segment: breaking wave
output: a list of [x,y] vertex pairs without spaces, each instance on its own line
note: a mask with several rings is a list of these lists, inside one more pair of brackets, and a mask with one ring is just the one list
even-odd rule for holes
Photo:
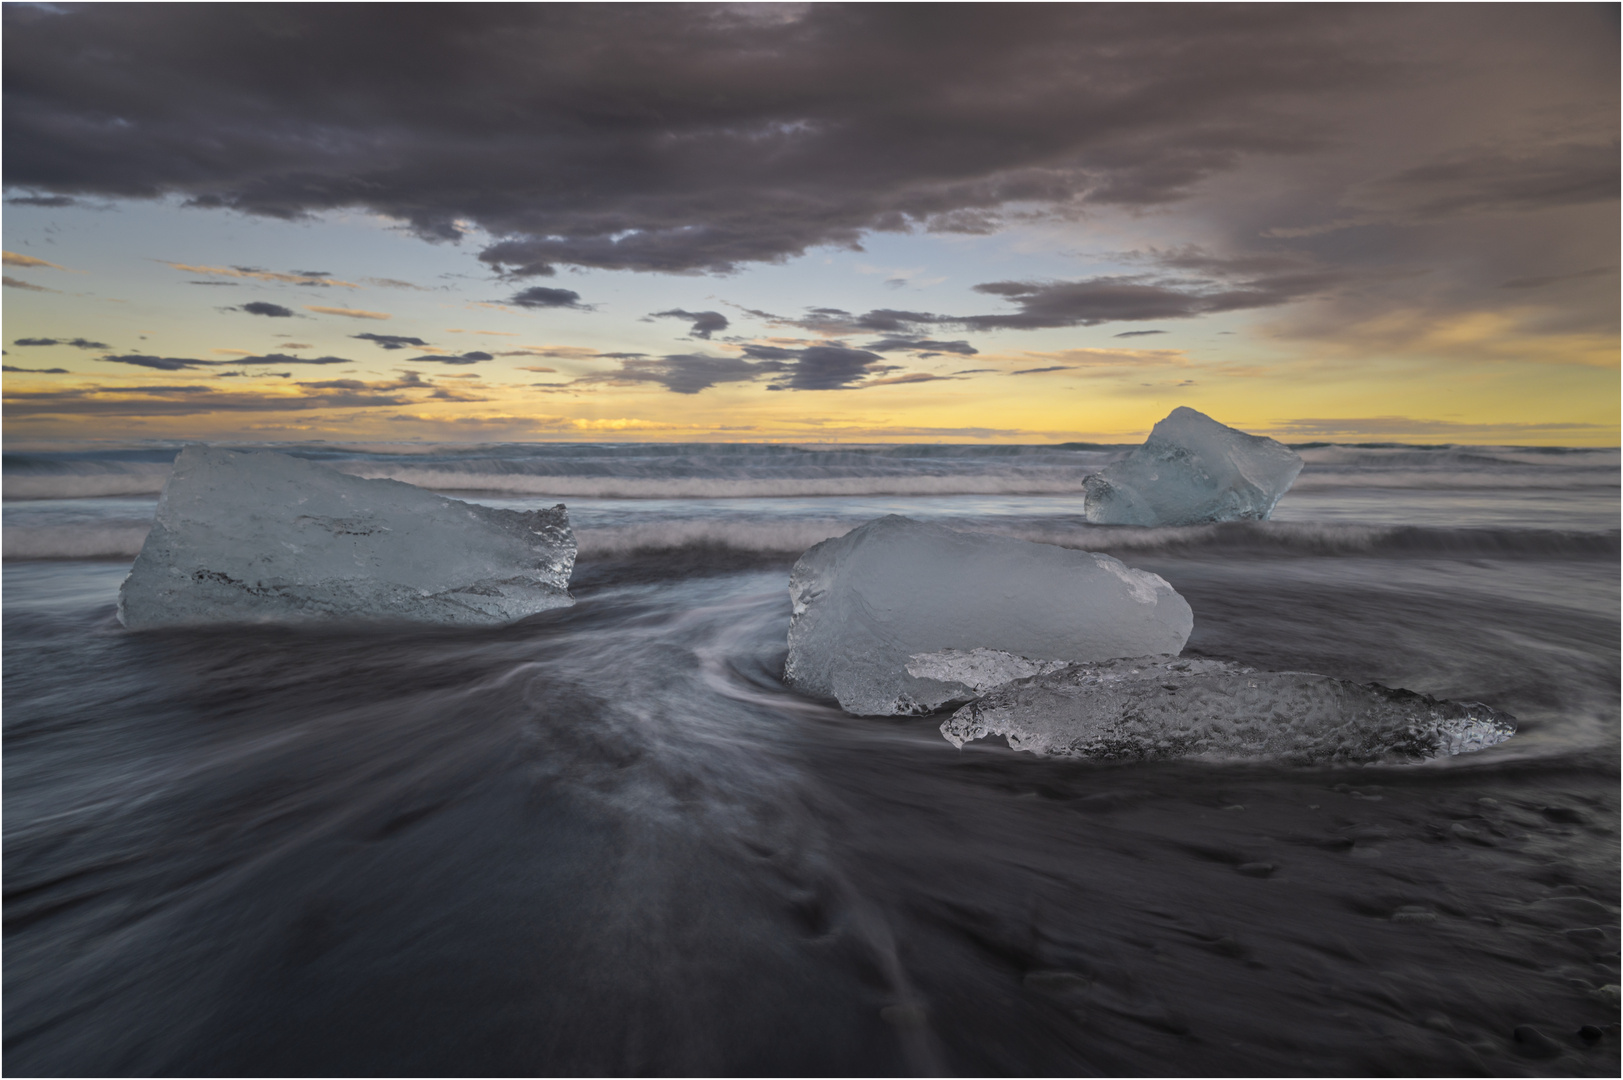
[[[1083,480],[1125,451],[1125,446],[889,446],[814,448],[777,445],[647,445],[521,444],[459,451],[366,452],[357,447],[305,446],[276,448],[363,477],[397,479],[430,490],[563,499],[714,498],[991,495],[1046,495],[1080,493]],[[1323,445],[1300,448],[1307,465],[1293,489],[1300,492],[1357,487],[1424,489],[1589,489],[1619,486],[1618,450],[1479,447],[1388,447]],[[93,453],[5,455],[4,494],[8,500],[44,500],[158,494],[167,478],[174,448]]]
[[569,498],[633,499],[644,498],[745,498],[891,495],[898,496],[1030,494],[1073,494],[1080,497],[1083,478],[1093,470],[1081,470],[1070,476],[1047,478],[1022,474],[802,476],[762,476],[716,477],[710,476],[632,477],[500,475],[406,468],[396,469],[344,469],[363,477],[396,479],[431,490],[499,493],[505,495]]
[[23,472],[7,472],[3,479],[3,495],[6,500],[49,500],[141,495],[155,495],[161,492],[171,470],[169,463],[142,463],[141,467],[125,466],[121,468],[89,468],[81,470],[43,470]]
[[[382,468],[345,463],[340,470],[364,477],[394,479],[433,491],[490,493],[507,496],[570,499],[837,497],[841,496],[1080,495],[1084,478],[1094,469],[1077,470],[1073,475],[1047,477],[1016,473],[988,473],[933,476],[928,475],[681,477],[568,476],[482,473],[420,468]],[[1399,488],[1425,490],[1504,489],[1569,490],[1620,486],[1616,472],[1582,470],[1564,474],[1403,470],[1390,472],[1304,472],[1292,489],[1299,493],[1348,488]],[[167,465],[158,470],[5,476],[4,497],[9,500],[45,500],[159,494],[169,475]]]

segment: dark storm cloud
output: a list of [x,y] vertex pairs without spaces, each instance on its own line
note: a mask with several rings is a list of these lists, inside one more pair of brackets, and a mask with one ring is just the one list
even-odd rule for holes
[[12,366],[13,365],[0,365],[0,369],[5,372],[22,373],[61,374],[66,374],[71,373],[66,369],[57,368],[45,369],[35,369]]
[[5,287],[15,288],[28,291],[43,292],[57,292],[55,290],[44,287],[4,274],[0,279]]
[[1389,43],[1408,16],[1349,7],[1074,5],[419,5],[406,9],[347,6],[104,5],[5,8],[5,180],[37,197],[179,195],[193,204],[286,218],[337,207],[360,207],[402,220],[425,239],[457,239],[470,221],[497,238],[480,257],[512,273],[549,274],[559,265],[674,272],[725,271],[743,263],[781,261],[820,244],[853,245],[869,230],[995,231],[1013,206],[1164,205],[1255,154],[1292,155],[1320,148],[1328,136],[1314,106],[1403,76]]
[[295,313],[290,309],[273,303],[257,301],[241,304],[240,311],[255,315],[280,318],[285,317],[295,317]]
[[155,370],[174,371],[219,366],[303,364],[301,365],[328,365],[354,362],[348,359],[329,356],[314,358],[304,358],[282,354],[257,355],[228,360],[211,360],[165,357],[131,354],[116,356],[109,355],[98,358],[102,361],[149,368]]
[[1389,205],[1424,219],[1466,213],[1527,211],[1616,200],[1623,177],[1620,173],[1618,147],[1615,140],[1607,142],[1568,142],[1544,148],[1536,155],[1511,154],[1499,149],[1478,149],[1454,154],[1445,159],[1410,168],[1368,185],[1367,193],[1376,205]]
[[73,347],[86,350],[98,350],[110,348],[107,344],[88,340],[83,338],[76,338],[69,340],[42,338],[20,338],[13,341],[13,346],[53,346],[60,345]]
[[350,336],[356,339],[369,341],[386,350],[399,350],[408,346],[425,347],[430,344],[421,338],[399,335],[379,334],[367,332]]
[[1143,330],[1141,331],[1127,331],[1115,334],[1114,337],[1121,338],[1157,335],[1167,333],[1167,331],[1161,330]]
[[713,333],[726,330],[730,324],[728,319],[723,315],[715,311],[691,312],[679,308],[651,314],[650,318],[678,318],[691,321],[692,325],[689,332],[691,337],[709,340]]
[[531,287],[514,295],[506,302],[529,308],[579,308],[580,294],[571,290],[540,287]]

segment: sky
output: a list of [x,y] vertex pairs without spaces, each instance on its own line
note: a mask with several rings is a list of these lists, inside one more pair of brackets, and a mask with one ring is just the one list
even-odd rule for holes
[[286,5],[4,4],[4,436],[8,445],[144,440],[992,442],[1134,441],[1178,405],[1284,440],[1613,445],[1619,444],[1618,4],[1273,5],[911,4]]

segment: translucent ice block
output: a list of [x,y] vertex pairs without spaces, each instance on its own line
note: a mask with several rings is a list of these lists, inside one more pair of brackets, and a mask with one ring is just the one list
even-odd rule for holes
[[1193,409],[1181,406],[1155,425],[1144,444],[1084,481],[1084,512],[1091,523],[1146,526],[1181,525],[1223,521],[1267,519],[1303,467],[1299,455],[1271,438],[1251,435],[1226,426]]
[[955,746],[991,735],[1003,735],[1012,748],[1044,755],[1113,759],[1144,759],[1192,756],[1219,758],[1267,758],[1304,763],[1364,763],[1385,760],[1416,760],[1480,750],[1508,739],[1516,731],[1514,719],[1483,704],[1442,701],[1421,694],[1301,672],[1261,672],[1238,664],[1212,659],[1149,656],[1070,666],[999,686],[951,715],[940,730]]
[[1089,660],[1181,650],[1192,628],[1191,608],[1163,579],[1101,554],[953,530],[889,515],[810,548],[793,568],[790,586],[793,608],[785,679],[806,692],[836,699],[845,710],[866,716],[921,713],[972,698],[995,676],[1019,677],[1044,668],[1044,662]]
[[340,618],[471,624],[501,623],[574,603],[567,589],[575,558],[575,543],[564,506],[526,512],[488,508],[438,496],[398,481],[363,479],[278,453],[243,453],[189,446],[178,455],[142,550],[120,590],[119,619],[133,630],[170,625]]

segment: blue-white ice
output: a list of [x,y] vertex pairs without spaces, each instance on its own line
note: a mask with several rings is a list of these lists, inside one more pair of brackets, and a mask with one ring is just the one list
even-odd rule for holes
[[836,699],[846,711],[867,716],[922,713],[973,697],[988,685],[1048,668],[1053,663],[1180,651],[1193,627],[1190,606],[1159,576],[1129,567],[1107,555],[954,530],[892,514],[810,548],[795,565],[790,584],[793,613],[788,639],[787,682],[807,692]]
[[1172,526],[1236,520],[1266,520],[1303,467],[1303,461],[1293,450],[1270,438],[1251,435],[1222,424],[1195,410],[1181,406],[1155,425],[1146,441],[1123,458],[1084,480],[1084,511],[1090,523],[1143,526]]
[[120,591],[119,618],[130,629],[213,623],[287,621],[329,618],[472,624],[502,623],[574,603],[567,589],[575,558],[575,543],[564,506],[528,512],[483,507],[438,496],[397,481],[363,479],[287,455],[188,447],[178,455],[143,547]]
[[1150,656],[1071,665],[999,686],[959,710],[941,725],[942,735],[956,746],[991,735],[1003,735],[1010,747],[1043,755],[1114,759],[1146,759],[1191,756],[1214,758],[1265,758],[1301,763],[1360,763],[1421,760],[1479,750],[1510,738],[1516,730],[1514,719],[1483,704],[1440,701],[1425,695],[1302,672],[1262,672],[1234,663],[1213,659]]

